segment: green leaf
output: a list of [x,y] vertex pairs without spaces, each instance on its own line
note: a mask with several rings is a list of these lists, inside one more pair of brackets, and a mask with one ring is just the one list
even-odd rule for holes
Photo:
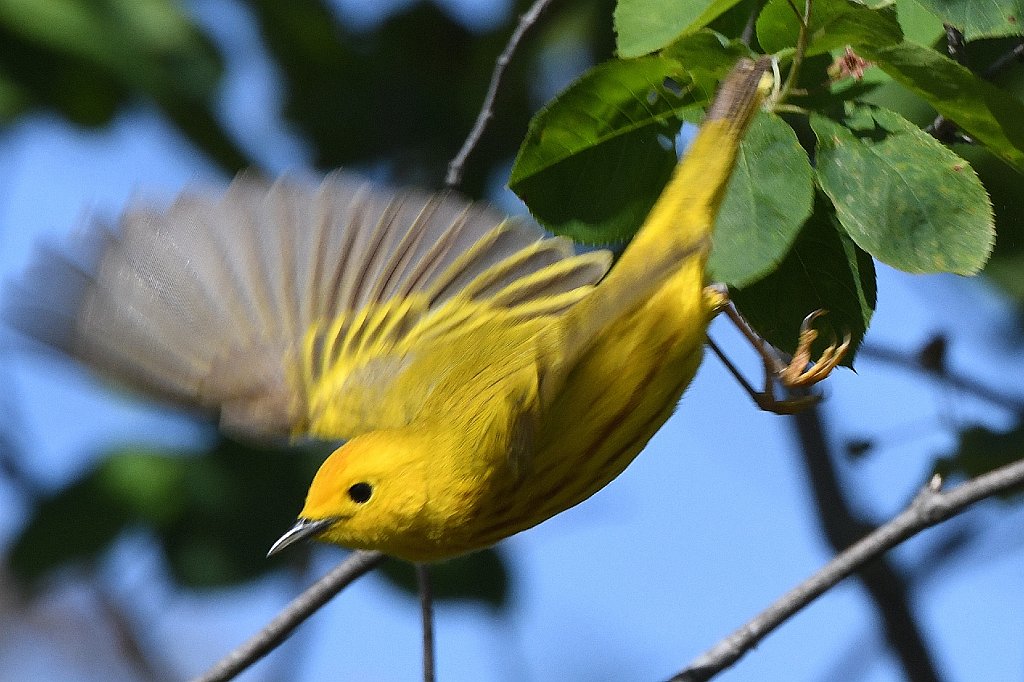
[[[169,0],[58,0],[10,0],[0,3],[0,28],[4,36],[4,49],[0,56],[0,67],[17,85],[16,93],[33,105],[56,109],[81,126],[106,124],[120,107],[137,101],[139,95],[151,99],[183,132],[225,167],[233,171],[250,164],[248,159],[224,128],[214,111],[221,73],[221,61],[209,39],[196,27],[179,3]],[[0,109],[5,108],[7,92],[0,92]]]
[[758,279],[771,270],[782,260],[812,210],[813,196],[813,172],[806,154],[791,127],[777,115],[761,112],[754,120],[740,147],[736,165],[716,225],[709,267],[712,278],[734,286],[744,286]]
[[10,77],[4,73],[0,73],[0,121],[9,121],[24,111],[30,105],[30,98],[22,86],[17,83],[16,79]]
[[105,551],[131,521],[131,514],[116,500],[110,499],[95,471],[73,484],[38,503],[29,520],[10,548],[7,558],[7,564],[18,578],[32,585],[65,565],[96,559]]
[[[195,99],[209,97],[218,81],[220,72],[219,61],[207,42],[177,4],[167,0],[98,0],[92,3],[69,0],[51,0],[41,3],[30,0],[9,0],[0,5],[0,24],[24,38],[99,65],[129,84],[152,91],[171,89]],[[176,73],[188,78],[175,78]]]
[[758,282],[732,292],[731,296],[745,317],[763,337],[780,349],[791,353],[796,347],[800,325],[806,315],[816,310],[825,310],[829,312],[813,324],[821,333],[813,348],[816,355],[828,344],[848,333],[851,337],[851,347],[842,363],[851,367],[857,349],[869,324],[876,302],[875,270],[871,258],[851,241],[838,226],[831,206],[821,194],[816,194],[814,210],[786,257],[776,270]]
[[667,45],[684,32],[702,28],[741,1],[739,0],[618,0],[613,16],[617,53],[620,58],[638,57],[655,51]]
[[896,45],[876,49],[864,47],[861,55],[871,60],[902,85],[929,102],[936,110],[1019,171],[1024,171],[1024,103],[976,76],[963,66],[933,50],[922,46],[904,42]]
[[983,273],[1017,301],[1018,305],[1024,304],[1024,277],[1020,277],[1024,269],[1024,205],[1021,201],[1021,188],[1024,184],[1024,176],[1009,169],[987,149],[979,145],[956,144],[954,150],[966,159],[976,171],[990,197],[995,214],[996,240],[992,254],[985,266]]
[[842,225],[859,246],[880,260],[907,272],[951,272],[974,275],[982,268],[992,248],[994,237],[993,215],[988,196],[970,165],[924,132],[895,113],[864,105],[848,105],[846,115],[840,123],[813,113],[810,122],[817,138],[817,171],[819,182],[834,204]]
[[[867,44],[882,46],[899,42],[903,38],[895,10],[892,5],[874,9],[852,0],[814,0],[805,56],[812,56],[847,46],[856,47]],[[776,53],[796,45],[800,22],[789,0],[769,0],[759,16],[756,25],[758,41],[766,53]]]
[[170,573],[179,585],[195,588],[236,584],[280,567],[284,561],[304,558],[300,548],[284,557],[266,560],[267,549],[293,522],[314,473],[325,452],[312,448],[254,448],[223,438],[203,455],[124,450],[113,453],[83,478],[38,504],[7,559],[17,575],[31,583],[70,563],[101,557],[126,527],[144,528],[155,536],[164,551]]
[[153,452],[128,450],[114,453],[98,467],[96,474],[99,484],[105,495],[122,506],[134,517],[156,525],[178,517],[182,511],[188,462],[183,458]]
[[[687,73],[678,61],[657,56],[603,63],[585,74],[535,116],[513,166],[509,185],[526,203],[535,217],[548,229],[586,243],[622,242],[629,238],[648,213],[676,164],[675,138],[680,128],[680,117],[694,118],[713,93],[714,81],[705,74]],[[668,78],[676,85],[665,85]]]
[[180,514],[152,528],[163,548],[171,574],[180,585],[193,588],[219,587],[253,579],[289,560],[301,560],[313,545],[287,552],[283,557],[267,560],[266,553],[273,542],[293,524],[315,470],[326,454],[322,447],[292,448],[253,447],[222,437],[215,447],[200,457],[187,458],[188,467],[181,491]]
[[945,34],[941,20],[922,6],[921,0],[896,0],[896,6],[901,28],[907,41],[923,45],[932,45]]
[[[935,472],[945,477],[952,475],[967,479],[971,479],[1024,458],[1024,425],[1019,425],[1007,432],[995,432],[983,427],[970,428],[961,432],[958,448],[951,456],[939,459],[936,463]],[[1004,499],[1024,495],[1024,486],[1020,486],[999,495]]]
[[[435,599],[446,600],[478,601],[497,609],[505,607],[509,596],[509,578],[507,564],[502,554],[497,549],[488,549],[430,565],[431,588]],[[410,595],[417,595],[418,587],[413,566],[406,562],[393,559],[382,564],[381,574],[396,587]]]
[[985,38],[1012,36],[1024,34],[1024,3],[1020,0],[986,0],[982,3],[975,0],[916,0],[942,21],[951,24],[962,32],[968,41]]
[[1014,252],[1003,255],[994,256],[986,266],[984,275],[1001,288],[1003,292],[1012,298],[1018,306],[1024,308],[1024,279],[1020,276],[1024,269],[1024,253],[1018,252]]
[[700,72],[719,80],[727,75],[741,58],[754,56],[750,48],[738,40],[730,40],[722,34],[709,29],[703,29],[683,36],[667,46],[661,52],[661,56],[675,60],[684,65],[688,72],[692,74]]

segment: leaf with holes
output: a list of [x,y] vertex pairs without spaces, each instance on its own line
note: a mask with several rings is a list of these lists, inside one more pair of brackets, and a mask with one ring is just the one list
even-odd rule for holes
[[975,75],[969,70],[956,62],[929,48],[907,42],[882,48],[863,47],[860,54],[874,62],[896,81],[925,100],[945,117],[955,122],[961,129],[1019,171],[1024,172],[1024,103]]
[[939,19],[961,30],[968,41],[977,39],[1021,35],[1024,31],[1024,2],[1020,0],[987,0],[980,2],[973,0],[916,0],[924,7]]
[[859,246],[883,262],[908,272],[951,272],[971,275],[981,270],[994,244],[993,214],[987,194],[969,164],[895,112],[868,106],[847,104],[845,116],[838,122],[817,114],[811,115],[811,125],[817,138],[817,175],[821,186],[832,201],[843,227]]

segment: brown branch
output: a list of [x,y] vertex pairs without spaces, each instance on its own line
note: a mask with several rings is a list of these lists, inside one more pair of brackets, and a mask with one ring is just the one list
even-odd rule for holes
[[350,556],[290,603],[272,620],[252,638],[228,654],[201,676],[195,678],[192,682],[222,682],[233,678],[279,645],[303,622],[317,610],[355,580],[378,566],[386,558],[380,552],[357,551]]
[[423,682],[435,682],[435,674],[433,596],[429,565],[421,563],[415,563],[415,569],[420,600],[423,636]]
[[754,37],[756,28],[756,22],[760,12],[765,4],[765,0],[757,0],[752,7],[746,23],[741,33],[740,40],[745,46],[750,47],[752,41]]
[[983,77],[987,79],[991,79],[999,75],[1000,73],[1014,64],[1024,60],[1024,41],[1017,44],[995,60],[987,67],[983,73]]
[[[947,52],[952,59],[966,68],[970,68],[967,63],[965,47],[966,43],[963,33],[950,23],[945,21],[944,25],[947,48]],[[939,114],[925,130],[940,142],[950,143],[960,141],[961,136],[956,123]]]
[[890,549],[925,529],[963,512],[976,502],[1024,484],[1024,458],[964,483],[947,491],[941,490],[941,480],[936,476],[919,493],[906,510],[841,553],[820,570],[778,600],[774,604],[700,656],[674,678],[673,682],[691,682],[709,679],[735,662],[777,627],[829,589]]
[[858,351],[860,356],[918,371],[932,376],[951,387],[965,392],[1024,416],[1024,396],[1015,396],[997,390],[970,377],[957,374],[951,371],[941,362],[937,364],[929,362],[920,354],[914,356],[902,353],[889,348],[872,344],[863,344]]
[[103,578],[94,570],[90,570],[89,579],[101,611],[106,617],[112,628],[121,652],[142,679],[158,682],[175,678],[167,672],[171,669],[166,661],[159,660],[144,646],[135,623],[116,597],[103,584]]
[[[949,143],[956,142],[973,143],[972,139],[961,132],[955,123],[940,114],[934,120],[925,130],[939,141]],[[1020,42],[996,59],[982,72],[981,77],[987,80],[991,80],[1004,70],[1024,59],[1024,42]],[[947,22],[944,26],[947,43],[947,52],[953,60],[968,68],[966,53],[966,41],[962,32],[957,28]]]
[[470,132],[459,151],[449,164],[444,184],[451,189],[461,184],[465,162],[479,142],[489,121],[494,115],[494,106],[498,91],[505,71],[526,32],[534,25],[551,0],[536,0],[530,8],[520,18],[502,53],[497,58],[486,95],[480,111]]
[[[840,482],[834,455],[828,441],[821,409],[810,409],[796,416],[793,421],[800,444],[800,452],[810,481],[818,516],[825,536],[833,552],[838,553],[876,529],[877,525],[862,518],[855,510]],[[867,592],[880,619],[884,636],[909,682],[939,682],[939,674],[912,612],[905,576],[885,557],[879,557],[858,571],[857,576]]]

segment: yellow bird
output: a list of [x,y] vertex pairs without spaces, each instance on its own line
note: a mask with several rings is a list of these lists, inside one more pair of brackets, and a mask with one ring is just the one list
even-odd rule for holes
[[348,440],[325,461],[313,481],[298,522],[271,551],[308,536],[417,561],[437,560],[488,546],[587,499],[621,473],[670,415],[700,363],[709,322],[725,299],[704,283],[710,236],[742,135],[770,84],[766,63],[746,60],[728,78],[695,139],[648,218],[613,269],[607,251],[574,255],[570,243],[447,194],[381,191],[338,172],[312,192],[285,180],[268,186],[250,175],[236,179],[221,200],[187,192],[165,210],[137,207],[124,214],[118,231],[91,242],[100,263],[91,272],[51,259],[43,280],[76,285],[65,316],[22,314],[31,331],[116,380],[180,403],[219,411],[222,428],[249,436],[285,435]]

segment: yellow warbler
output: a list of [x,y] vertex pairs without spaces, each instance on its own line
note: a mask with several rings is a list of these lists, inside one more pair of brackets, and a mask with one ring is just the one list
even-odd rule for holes
[[614,268],[606,251],[574,255],[569,243],[451,196],[374,190],[338,172],[312,193],[284,180],[268,186],[248,175],[235,180],[221,201],[188,192],[163,211],[141,206],[127,211],[117,232],[98,239],[99,265],[90,273],[51,261],[48,281],[77,284],[66,321],[49,316],[22,316],[36,333],[117,380],[178,402],[218,410],[223,428],[248,434],[350,439],[326,460],[312,483],[298,523],[274,547],[275,551],[305,536],[424,562],[479,549],[542,521],[584,500],[620,474],[668,417],[701,361],[708,322],[725,299],[704,283],[712,227],[744,132],[767,87],[766,63],[747,60],[727,79],[702,127],[653,210]]

